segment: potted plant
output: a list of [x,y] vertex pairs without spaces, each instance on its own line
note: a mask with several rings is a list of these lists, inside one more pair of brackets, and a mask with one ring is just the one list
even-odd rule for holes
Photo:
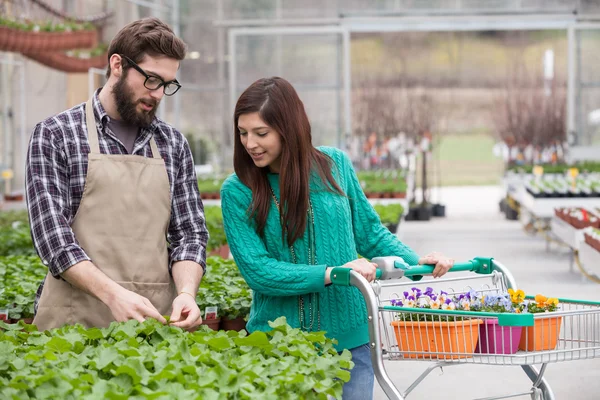
[[377,204],[373,206],[375,210],[378,214],[383,225],[387,227],[392,233],[397,233],[397,228],[401,220],[404,210],[403,206],[400,204],[389,204],[385,205],[381,204]]
[[207,251],[210,256],[216,255],[224,259],[230,258],[230,250],[227,241],[224,229],[222,213],[221,207],[217,206],[205,206],[204,210],[205,214],[205,221],[210,235],[207,247]]
[[461,309],[467,311],[470,306],[460,305],[444,291],[437,293],[429,286],[424,292],[414,286],[410,291],[404,291],[402,299],[391,299],[391,305],[402,309],[391,323],[400,350],[405,358],[436,358],[445,359],[468,358],[473,353],[479,338],[479,325],[483,323],[482,319],[457,316],[437,315],[419,313],[419,310],[440,310],[451,311]]
[[[475,352],[480,353],[503,354],[513,354],[517,352],[522,332],[522,326],[499,326],[497,318],[486,318],[480,328],[479,340]],[[481,297],[481,305],[479,309],[484,312],[505,313],[522,313],[525,307],[523,301],[525,298],[525,293],[521,290],[508,289],[508,292],[493,293],[487,294]]]
[[[552,316],[551,315],[534,318],[534,326],[526,327],[523,331],[519,345],[519,350],[532,351],[550,350],[555,349],[561,328],[562,316]],[[557,298],[548,298],[539,294],[532,298],[530,298],[526,305],[526,311],[535,314],[546,313],[550,313],[557,310],[559,302]]]

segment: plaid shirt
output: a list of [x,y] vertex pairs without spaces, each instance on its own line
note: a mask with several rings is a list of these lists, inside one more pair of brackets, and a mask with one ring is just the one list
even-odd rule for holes
[[[32,237],[37,253],[55,278],[75,264],[90,259],[78,243],[70,226],[81,202],[87,172],[89,147],[85,119],[85,102],[37,124],[30,140],[26,165],[26,185],[27,201]],[[152,135],[165,162],[170,185],[171,205],[171,218],[166,239],[169,244],[169,271],[174,261],[191,260],[201,265],[205,271],[206,247],[209,235],[206,228],[203,205],[199,194],[193,159],[188,143],[183,135],[165,122],[155,118],[150,127],[142,129],[135,142],[132,154],[152,158],[150,139]],[[99,89],[92,100],[97,123],[100,152],[104,154],[127,154],[126,148],[107,127],[109,117],[98,99]],[[42,282],[36,296],[36,310],[44,283]]]

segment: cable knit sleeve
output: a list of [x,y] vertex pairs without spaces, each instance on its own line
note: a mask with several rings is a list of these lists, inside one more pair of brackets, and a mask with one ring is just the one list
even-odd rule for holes
[[225,231],[231,252],[242,275],[250,287],[255,291],[268,296],[291,296],[323,292],[325,288],[324,281],[326,265],[319,265],[295,264],[277,260],[270,255],[262,240],[254,228],[254,224],[248,216],[248,209],[251,202],[251,190],[243,185],[236,176],[232,175],[224,183],[221,190],[221,201]]
[[341,172],[344,177],[346,193],[349,199],[353,223],[353,228],[355,241],[357,248],[359,254],[369,259],[379,256],[396,256],[401,257],[404,261],[410,265],[417,265],[420,257],[411,248],[404,244],[381,223],[379,216],[366,197],[361,186],[350,160],[346,154],[339,149],[335,157],[338,162]]

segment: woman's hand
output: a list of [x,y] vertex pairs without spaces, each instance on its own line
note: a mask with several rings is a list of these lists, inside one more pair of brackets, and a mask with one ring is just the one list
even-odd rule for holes
[[440,277],[446,274],[450,268],[454,265],[454,259],[449,258],[438,252],[433,252],[419,259],[419,265],[429,264],[435,266],[432,276],[436,278]]
[[371,262],[363,258],[358,259],[354,260],[343,265],[346,268],[350,268],[361,275],[369,282],[375,281],[376,274],[377,264]]

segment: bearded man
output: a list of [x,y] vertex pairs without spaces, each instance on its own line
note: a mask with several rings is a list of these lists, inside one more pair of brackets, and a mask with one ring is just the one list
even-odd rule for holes
[[42,330],[78,323],[88,327],[106,327],[113,321],[156,319],[166,324],[165,316],[170,314],[171,324],[191,331],[203,321],[194,297],[205,270],[207,231],[190,148],[184,135],[154,115],[164,95],[173,96],[181,87],[175,76],[185,55],[187,46],[167,25],[154,17],[132,22],[118,32],[108,48],[107,84],[98,89],[88,101],[37,124],[30,140],[26,164],[26,194],[32,237],[37,253],[50,271],[37,291],[34,323]]

